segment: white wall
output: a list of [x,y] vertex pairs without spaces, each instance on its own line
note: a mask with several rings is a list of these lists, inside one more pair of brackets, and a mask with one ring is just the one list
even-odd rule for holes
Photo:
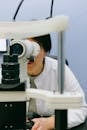
[[64,14],[69,16],[70,21],[70,25],[68,31],[66,33],[66,39],[65,43],[66,47],[66,56],[69,62],[70,68],[71,68],[78,79],[83,88],[84,88],[86,94],[87,92],[87,61],[86,57],[87,53],[87,35],[86,37],[87,33],[87,1],[85,0],[58,0],[58,1],[56,0],[55,4],[54,15],[63,13]]
[[[71,68],[74,73],[87,94],[87,62],[86,58],[87,52],[87,32],[86,34],[87,28],[87,0],[54,0],[53,16],[61,14],[64,14],[69,16],[69,27],[65,35],[65,39],[66,55],[67,60],[68,58],[70,68]],[[34,19],[44,19],[49,16],[50,12],[50,8],[51,0],[25,0],[17,16],[17,18],[16,20],[26,21]],[[11,21],[17,6],[20,1],[21,0],[0,0],[0,20]],[[56,34],[53,34],[52,36],[52,40],[53,48],[51,52],[53,55],[57,55],[57,51],[56,47],[57,45],[57,41]]]

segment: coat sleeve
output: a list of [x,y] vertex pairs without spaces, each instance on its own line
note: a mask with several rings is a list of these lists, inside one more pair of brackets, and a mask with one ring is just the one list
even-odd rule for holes
[[65,73],[65,91],[74,92],[78,92],[82,95],[83,103],[82,101],[82,106],[79,108],[75,109],[73,108],[72,110],[72,108],[68,110],[68,128],[71,128],[79,125],[84,122],[87,116],[87,104],[86,103],[84,91],[82,89],[78,81],[75,76],[70,69],[66,66]]
[[80,125],[82,123],[84,123],[87,116],[87,109],[85,105],[84,107],[77,109],[73,110],[75,109],[69,109],[68,112],[68,128],[70,128]]

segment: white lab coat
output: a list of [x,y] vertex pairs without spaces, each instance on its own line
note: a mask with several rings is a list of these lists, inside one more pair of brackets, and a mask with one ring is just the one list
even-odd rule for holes
[[[86,118],[87,114],[87,108],[84,96],[84,93],[76,78],[75,77],[72,72],[66,64],[65,69],[65,88],[64,90],[68,92],[80,92],[82,94],[83,98],[83,106],[81,108],[77,109],[72,109],[68,110],[68,128],[70,128],[78,125],[84,122]],[[57,71],[58,73],[57,69],[58,65],[57,60],[47,57],[45,59],[45,64],[43,72],[38,76],[35,79],[35,83],[37,87],[37,89],[42,89],[52,91],[58,91],[58,80]],[[44,101],[38,100],[37,101],[37,113],[43,115],[50,115],[54,114],[54,110],[48,108]],[[29,86],[29,81],[27,80],[28,83],[27,83]]]
[[[84,95],[84,93],[81,87],[75,77],[70,69],[66,66],[65,69],[65,89],[63,90],[70,92],[72,92],[77,91],[81,93],[83,97],[83,106],[81,108],[77,109],[72,109],[68,110],[68,128],[70,128],[78,125],[84,122],[87,115],[87,109],[85,100]],[[45,64],[43,72],[38,76],[35,79],[35,83],[37,87],[37,89],[42,89],[52,91],[58,91],[58,86],[57,67],[58,66],[57,61],[51,58],[47,57],[45,59]],[[43,115],[50,115],[54,114],[54,110],[48,108],[44,101],[40,100],[37,100],[37,113]],[[29,77],[27,77],[27,87],[31,86],[30,85],[29,81]],[[1,75],[0,73],[0,80],[2,76]]]

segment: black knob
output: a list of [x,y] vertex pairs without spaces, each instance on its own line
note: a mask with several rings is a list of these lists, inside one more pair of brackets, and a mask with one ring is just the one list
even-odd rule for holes
[[28,120],[30,121],[26,123],[26,129],[27,129],[31,130],[34,124],[34,122],[30,120]]

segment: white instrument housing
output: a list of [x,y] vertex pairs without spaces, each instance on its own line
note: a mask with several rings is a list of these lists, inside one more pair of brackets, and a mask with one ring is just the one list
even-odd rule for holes
[[[24,38],[38,36],[50,33],[51,32],[61,32],[66,30],[68,26],[68,17],[63,15],[61,15],[45,20],[34,21],[28,22],[0,22],[0,38],[17,39],[22,39]],[[56,92],[56,93],[51,92],[44,90],[26,89],[26,91],[24,92],[11,92],[13,91],[0,92],[0,102],[6,102],[24,101],[28,101],[30,97],[35,98],[39,98],[44,100],[52,107],[56,109],[76,108],[81,106],[82,102],[82,96],[78,93],[65,93],[65,92],[62,94]]]

